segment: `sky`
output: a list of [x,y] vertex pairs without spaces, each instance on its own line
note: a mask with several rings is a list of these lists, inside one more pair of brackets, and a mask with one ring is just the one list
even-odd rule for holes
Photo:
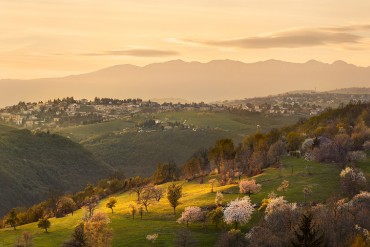
[[251,62],[275,59],[293,62],[305,62],[312,59],[330,63],[336,60],[342,60],[360,66],[370,66],[370,1],[366,0],[224,0],[44,0],[0,0],[0,79],[10,78],[25,79],[62,76],[87,72],[118,64],[131,64],[143,66],[152,63],[178,59],[205,62],[218,59],[228,59]]

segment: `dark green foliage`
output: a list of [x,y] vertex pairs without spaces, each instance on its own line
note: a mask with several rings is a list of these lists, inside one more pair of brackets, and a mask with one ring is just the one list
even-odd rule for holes
[[169,185],[167,189],[167,198],[173,208],[174,212],[175,215],[176,213],[176,207],[180,204],[179,201],[179,200],[182,196],[182,185],[177,185],[174,183],[170,185]]
[[201,169],[203,173],[207,173],[210,169],[209,152],[210,151],[206,148],[205,147],[201,148],[192,155],[192,158],[195,158],[200,160],[200,163]]
[[72,234],[72,238],[65,242],[62,246],[65,247],[87,247],[87,242],[86,237],[84,231],[84,227],[83,223],[81,223],[74,229],[74,233]]
[[16,210],[13,208],[8,214],[5,219],[5,224],[7,224],[14,228],[15,231],[16,229],[17,224],[18,226],[19,220],[20,219],[18,219]]
[[209,152],[210,160],[214,161],[217,167],[219,174],[221,171],[221,164],[222,164],[226,161],[233,160],[235,157],[236,152],[235,151],[234,144],[232,139],[221,139],[216,142],[215,146],[210,149],[210,154]]
[[171,181],[177,181],[180,175],[180,171],[175,163],[171,162],[170,163],[158,164],[156,169],[152,177],[154,183],[158,184]]
[[223,207],[220,206],[218,207],[217,208],[212,210],[213,211],[210,211],[208,216],[213,224],[215,224],[216,228],[218,228],[218,226],[221,222],[222,224],[223,216]]
[[304,140],[304,136],[301,135],[301,133],[291,131],[293,132],[288,133],[287,136],[287,147],[289,151],[295,151],[300,149],[301,145]]
[[216,142],[215,146],[211,149],[210,153],[210,157],[213,159],[230,160],[234,158],[235,156],[235,152],[233,140],[229,139],[221,139]]
[[295,230],[294,233],[294,238],[291,242],[292,246],[295,247],[317,247],[324,246],[323,243],[323,237],[317,229],[313,221],[313,217],[311,213],[307,213],[302,215],[301,221],[299,225],[299,231]]
[[46,234],[48,231],[48,227],[49,229],[51,224],[50,221],[46,218],[41,218],[38,223],[38,228],[45,229]]
[[198,158],[192,158],[189,160],[183,165],[182,170],[183,173],[186,179],[192,179],[201,173],[201,160]]
[[81,146],[64,137],[43,133],[32,133],[27,130],[19,130],[6,126],[0,125],[0,186],[1,190],[0,197],[0,215],[2,215],[11,208],[15,206],[29,205],[47,198],[48,192],[48,188],[59,188],[63,191],[76,191],[81,189],[88,181],[95,181],[112,173],[113,169],[104,163],[99,161],[88,151]]

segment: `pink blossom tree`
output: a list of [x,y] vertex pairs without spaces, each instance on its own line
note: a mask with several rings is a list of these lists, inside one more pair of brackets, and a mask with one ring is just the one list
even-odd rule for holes
[[261,189],[261,185],[256,183],[256,180],[252,179],[253,180],[243,180],[239,182],[239,188],[241,193],[248,194],[250,196],[253,192],[253,194],[258,193]]
[[186,224],[188,228],[189,223],[193,223],[194,222],[199,221],[202,219],[203,215],[202,211],[200,207],[192,206],[188,206],[190,207],[186,207],[181,216],[177,221],[180,224],[186,223]]

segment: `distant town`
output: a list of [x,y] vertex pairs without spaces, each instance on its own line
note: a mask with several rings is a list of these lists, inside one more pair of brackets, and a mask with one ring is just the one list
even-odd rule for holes
[[96,98],[93,100],[82,99],[78,100],[71,97],[60,99],[49,100],[45,102],[20,102],[16,105],[6,107],[0,110],[0,122],[29,129],[48,129],[97,123],[110,121],[126,117],[131,117],[139,113],[156,113],[176,111],[190,111],[211,112],[234,111],[261,114],[268,116],[291,116],[293,115],[305,117],[314,116],[320,113],[329,107],[336,108],[341,106],[350,102],[365,102],[370,101],[370,94],[348,94],[305,92],[297,92],[265,97],[212,103],[182,103],[166,102],[161,104],[150,100],[146,101],[139,99],[126,99],[122,100],[109,98]]

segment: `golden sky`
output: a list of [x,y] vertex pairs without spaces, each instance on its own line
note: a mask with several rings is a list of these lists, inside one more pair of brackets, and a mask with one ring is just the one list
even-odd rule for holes
[[59,76],[83,73],[118,64],[129,64],[142,65],[176,59],[205,62],[217,59],[230,59],[251,62],[273,59],[295,62],[305,62],[312,59],[330,63],[336,60],[343,60],[361,66],[370,66],[370,0],[194,0],[22,0],[0,0],[0,78],[18,78],[22,79]]

